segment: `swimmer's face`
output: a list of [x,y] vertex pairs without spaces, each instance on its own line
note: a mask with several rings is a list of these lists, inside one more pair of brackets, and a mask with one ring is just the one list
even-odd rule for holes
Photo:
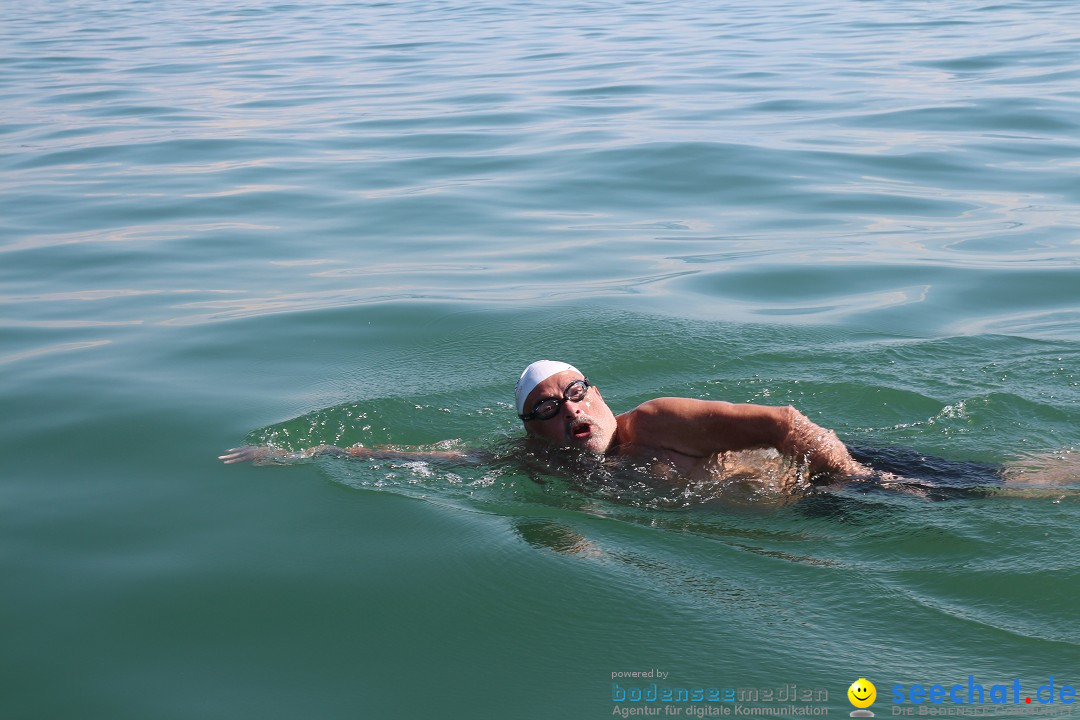
[[[523,422],[529,435],[559,446],[574,447],[598,453],[606,452],[614,440],[616,421],[614,416],[595,387],[590,387],[581,401],[565,400],[556,415],[546,420],[531,420]],[[582,374],[568,370],[553,375],[536,386],[527,397],[524,404],[527,412],[545,398],[562,399],[567,385],[583,378]]]

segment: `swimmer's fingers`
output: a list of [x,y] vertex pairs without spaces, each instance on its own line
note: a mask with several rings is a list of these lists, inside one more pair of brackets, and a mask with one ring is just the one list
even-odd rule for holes
[[257,448],[250,446],[236,448],[231,448],[223,455],[217,457],[225,464],[232,464],[250,461],[255,458]]
[[871,468],[852,459],[846,466],[844,470],[844,474],[854,479],[861,480],[869,480],[879,476],[879,474]]
[[886,485],[899,484],[905,482],[904,478],[888,471],[882,471],[877,473],[877,478],[881,485]]
[[226,454],[217,458],[226,464],[234,464],[247,462],[262,463],[287,460],[289,456],[288,452],[278,448],[253,446],[245,446],[229,449]]

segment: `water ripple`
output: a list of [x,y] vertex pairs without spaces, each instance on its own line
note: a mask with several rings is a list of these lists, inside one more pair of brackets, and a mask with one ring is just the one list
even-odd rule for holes
[[[469,694],[510,717],[611,714],[600,683],[581,674],[636,657],[709,682],[774,678],[837,687],[836,667],[916,682],[974,671],[985,677],[1043,677],[1076,666],[1076,464],[1058,462],[1080,443],[1080,182],[1080,10],[1074,2],[644,1],[455,2],[50,0],[0,3],[0,334],[6,451],[1,502],[11,609],[26,619],[4,637],[20,662],[12,715],[148,717],[251,705],[252,715],[303,714],[318,696],[321,715],[452,717],[447,699]],[[528,356],[573,359],[620,410],[661,394],[796,406],[852,443],[949,458],[1056,468],[1057,484],[1026,482],[1028,493],[948,501],[844,486],[790,505],[667,510],[582,492],[556,479],[541,485],[513,466],[452,469],[409,463],[317,465],[353,492],[318,485],[319,473],[211,470],[211,456],[258,426],[252,441],[429,444],[494,447],[519,433],[506,386]],[[522,694],[521,666],[551,670]],[[266,713],[252,702],[251,687],[273,687]],[[42,642],[40,627],[75,642]]]

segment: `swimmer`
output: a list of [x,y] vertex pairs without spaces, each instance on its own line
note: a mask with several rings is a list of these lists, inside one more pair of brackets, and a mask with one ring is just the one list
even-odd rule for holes
[[515,394],[518,414],[530,438],[553,446],[579,448],[593,453],[641,458],[665,464],[686,475],[710,458],[723,453],[771,447],[781,454],[804,464],[810,473],[866,477],[873,471],[855,460],[833,431],[820,427],[791,406],[779,407],[671,397],[656,398],[616,417],[598,391],[577,368],[563,362],[541,360],[528,365],[518,381]]
[[[678,474],[689,474],[709,460],[725,453],[771,447],[784,456],[804,465],[811,474],[857,477],[872,475],[871,469],[856,461],[833,431],[818,426],[793,407],[779,407],[671,397],[652,399],[625,413],[615,416],[599,392],[578,369],[564,362],[539,360],[526,367],[516,384],[515,397],[517,413],[532,445],[572,448],[598,455],[638,458],[669,467]],[[275,463],[325,456],[383,459],[476,461],[472,454],[458,451],[432,451],[389,449],[371,449],[358,445],[347,448],[324,445],[293,453],[279,448],[250,446],[232,449],[218,458],[227,464],[244,462]]]

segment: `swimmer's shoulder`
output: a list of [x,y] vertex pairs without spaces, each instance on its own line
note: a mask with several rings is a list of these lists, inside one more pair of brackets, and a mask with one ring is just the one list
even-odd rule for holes
[[629,411],[616,416],[617,430],[616,437],[618,454],[630,457],[644,457],[674,459],[680,467],[685,466],[691,458],[698,459],[694,456],[676,450],[671,435],[679,433],[680,402],[685,399],[664,397],[647,401]]
[[631,445],[663,445],[660,439],[677,428],[672,426],[686,413],[686,403],[702,402],[684,398],[662,397],[649,400],[631,410],[616,416],[619,443]]

